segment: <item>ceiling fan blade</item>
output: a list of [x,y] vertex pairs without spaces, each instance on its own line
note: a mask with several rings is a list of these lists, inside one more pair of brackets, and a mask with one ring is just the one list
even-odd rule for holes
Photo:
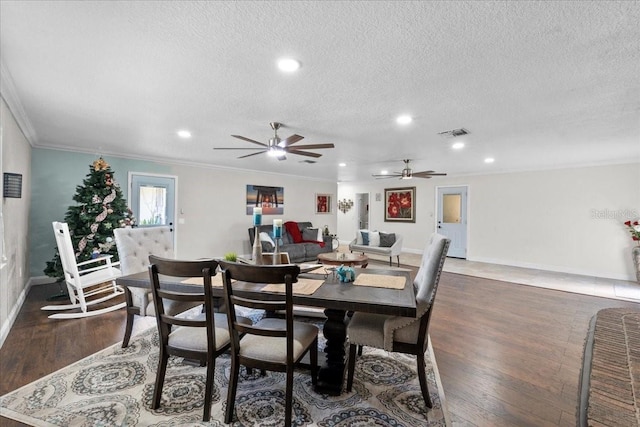
[[310,152],[294,150],[295,149],[290,149],[292,150],[286,150],[287,153],[312,157],[318,158],[322,156],[322,154]]
[[263,143],[238,135],[230,135],[233,137],[249,142],[265,147],[267,147],[267,145]]
[[281,141],[280,146],[284,147],[289,146],[303,139],[305,137],[295,134]]
[[260,150],[265,151],[261,149],[256,147],[257,148],[239,147],[213,147],[214,150],[256,150]]
[[255,153],[253,153],[246,155],[238,157],[238,159],[244,158],[260,154],[266,152],[266,150],[262,150]]
[[[334,148],[334,144],[330,143],[325,143],[327,144],[316,144],[302,145],[294,147],[293,149],[317,149]],[[285,149],[288,147],[284,147]]]
[[402,176],[398,174],[392,175],[387,174],[383,175],[377,175],[373,174],[372,176],[376,178],[377,179],[394,178],[395,178]]
[[417,177],[425,178],[429,178],[433,176],[445,176],[448,174],[444,173],[436,173],[432,171],[427,171],[423,172],[413,173],[412,176]]

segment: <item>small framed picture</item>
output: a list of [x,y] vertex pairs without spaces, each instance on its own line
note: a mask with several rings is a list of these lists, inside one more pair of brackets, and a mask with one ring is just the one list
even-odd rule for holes
[[392,188],[384,190],[385,198],[385,207],[384,222],[411,222],[415,223],[415,191],[416,187],[407,187],[405,188]]
[[332,194],[323,194],[315,193],[315,214],[330,214],[332,210]]

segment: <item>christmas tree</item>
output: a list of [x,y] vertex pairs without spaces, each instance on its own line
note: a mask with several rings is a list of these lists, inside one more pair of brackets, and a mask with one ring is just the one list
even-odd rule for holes
[[[68,225],[73,245],[76,251],[76,261],[80,262],[106,255],[113,255],[112,261],[118,261],[118,255],[113,236],[113,228],[135,226],[135,220],[123,197],[121,188],[114,179],[114,173],[111,168],[103,159],[99,158],[90,165],[90,171],[81,185],[76,186],[76,193],[73,198],[77,205],[69,207],[64,219]],[[53,260],[48,262],[44,272],[47,276],[61,280],[64,276],[57,248]]]

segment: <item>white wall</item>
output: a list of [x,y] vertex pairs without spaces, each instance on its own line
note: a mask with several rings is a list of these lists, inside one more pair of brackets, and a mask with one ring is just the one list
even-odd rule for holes
[[1,164],[0,171],[22,174],[22,198],[2,198],[0,212],[4,224],[3,231],[0,241],[4,241],[4,248],[3,255],[5,259],[0,264],[4,264],[0,270],[0,347],[3,342],[17,314],[19,308],[26,295],[28,280],[29,253],[28,248],[31,177],[31,148],[3,99],[0,100],[0,146]]
[[[640,163],[489,175],[435,178],[430,180],[416,179],[410,181],[411,186],[416,186],[416,200],[417,218],[415,224],[385,223],[383,202],[375,202],[375,193],[383,193],[384,188],[404,187],[407,181],[384,180],[371,183],[340,184],[338,198],[353,198],[357,192],[371,192],[371,228],[403,233],[405,250],[412,252],[422,251],[426,237],[434,231],[435,186],[469,185],[469,223],[468,260],[535,268],[623,280],[635,280],[630,252],[633,243],[622,224],[625,220],[640,218]],[[356,232],[354,210],[345,215],[338,212],[338,230],[341,240],[349,240]]]
[[184,220],[184,224],[177,223],[176,234],[177,238],[176,251],[178,256],[186,258],[214,256],[221,256],[230,251],[246,255],[251,253],[249,242],[248,228],[252,226],[252,216],[246,214],[246,185],[276,186],[284,188],[284,215],[263,215],[263,224],[271,224],[276,217],[287,221],[311,221],[315,227],[329,226],[330,230],[336,230],[336,214],[315,214],[315,193],[326,193],[336,195],[336,182],[318,181],[282,175],[272,175],[254,172],[203,168],[183,166],[171,166],[171,173],[178,176],[178,220]]

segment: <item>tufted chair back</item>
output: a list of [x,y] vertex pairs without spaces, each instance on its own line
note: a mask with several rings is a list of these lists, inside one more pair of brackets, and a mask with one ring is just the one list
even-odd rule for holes
[[153,255],[165,258],[174,258],[173,243],[173,236],[168,226],[161,226],[159,227],[137,228],[119,228],[114,230],[115,241],[120,259],[121,270],[124,275],[147,271],[149,264],[149,255]]

